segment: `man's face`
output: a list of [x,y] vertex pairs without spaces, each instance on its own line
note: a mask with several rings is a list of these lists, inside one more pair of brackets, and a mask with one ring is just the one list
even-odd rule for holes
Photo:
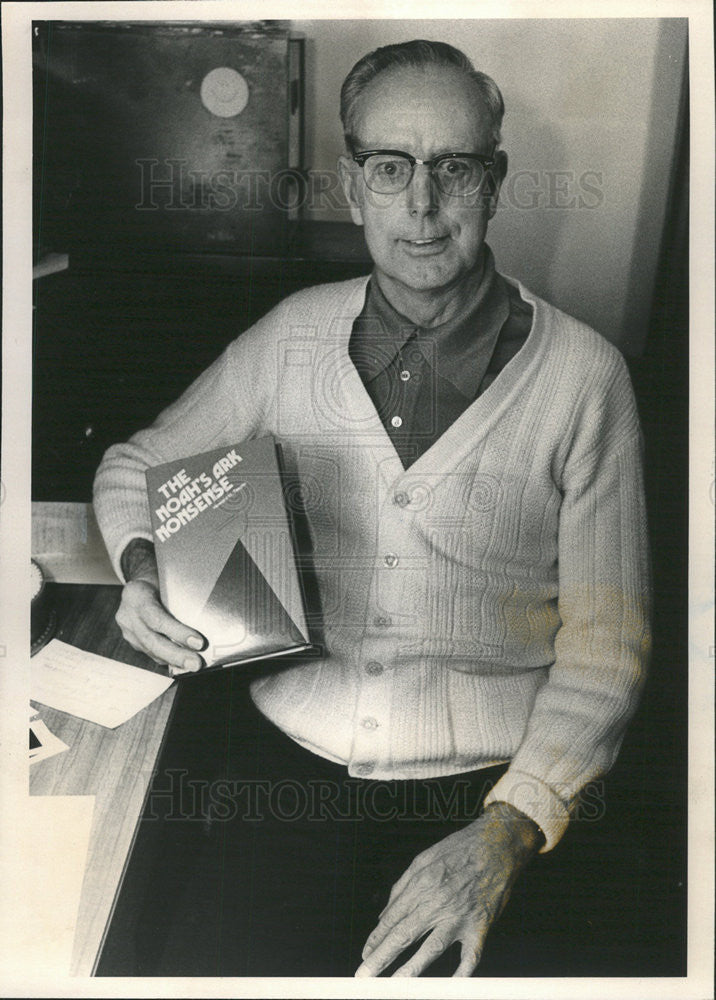
[[[438,294],[455,288],[474,267],[480,255],[489,222],[496,209],[504,154],[500,154],[492,185],[487,177],[479,194],[464,198],[446,195],[439,190],[426,167],[417,164],[410,184],[399,194],[383,195],[367,190],[361,168],[350,159],[342,156],[339,167],[354,221],[364,226],[365,238],[385,292],[394,289],[400,295],[431,292]],[[359,151],[373,149],[401,150],[423,160],[448,152],[493,154],[488,115],[470,80],[457,70],[432,67],[422,70],[407,68],[387,70],[375,77],[361,97],[356,132]]]

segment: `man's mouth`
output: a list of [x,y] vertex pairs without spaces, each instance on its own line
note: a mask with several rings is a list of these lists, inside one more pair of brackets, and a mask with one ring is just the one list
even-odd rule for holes
[[412,239],[402,239],[401,243],[406,253],[415,256],[427,256],[441,254],[446,247],[450,236],[446,234],[441,236],[427,237]]
[[447,239],[447,235],[442,236],[414,239],[406,239],[403,241],[414,246],[425,246],[441,242]]

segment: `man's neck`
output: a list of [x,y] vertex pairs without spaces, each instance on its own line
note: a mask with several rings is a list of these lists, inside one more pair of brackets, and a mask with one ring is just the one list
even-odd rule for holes
[[481,255],[477,265],[457,283],[442,289],[421,291],[410,288],[376,268],[375,275],[382,293],[395,310],[416,326],[427,329],[444,324],[460,314],[472,301],[484,275],[484,255]]

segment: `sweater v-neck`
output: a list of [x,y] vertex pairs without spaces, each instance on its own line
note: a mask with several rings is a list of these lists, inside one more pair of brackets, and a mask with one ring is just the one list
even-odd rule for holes
[[531,329],[523,346],[505,366],[493,381],[415,462],[405,468],[349,355],[348,347],[354,320],[361,310],[369,276],[356,279],[355,289],[350,292],[347,304],[343,299],[343,316],[331,318],[340,332],[341,365],[346,374],[341,381],[347,413],[352,413],[366,434],[367,442],[379,456],[382,476],[390,488],[397,488],[404,478],[414,479],[422,473],[439,474],[447,473],[461,461],[468,449],[474,448],[510,403],[539,351],[544,338],[544,302],[530,292],[517,280],[504,276],[518,288],[521,297],[533,307],[533,319]]

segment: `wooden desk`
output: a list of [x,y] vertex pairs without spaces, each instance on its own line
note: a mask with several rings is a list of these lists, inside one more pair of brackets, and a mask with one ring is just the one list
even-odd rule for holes
[[[32,795],[93,795],[95,803],[86,869],[81,894],[70,974],[89,977],[95,970],[132,847],[150,783],[163,742],[175,698],[176,685],[114,731],[43,706],[39,714],[50,730],[69,746],[69,750],[31,766],[30,791]],[[154,669],[154,663],[132,649],[122,638],[114,619],[121,591],[119,586],[48,584],[58,609],[58,638],[81,648],[136,666]]]

